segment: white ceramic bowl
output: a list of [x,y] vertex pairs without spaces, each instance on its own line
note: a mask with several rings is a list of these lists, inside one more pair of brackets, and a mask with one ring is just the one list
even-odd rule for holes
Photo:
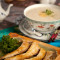
[[[44,7],[42,6],[48,7],[52,7],[58,9],[60,9],[60,7],[55,5],[47,4],[36,4],[29,6],[24,10],[24,14],[26,18],[27,24],[26,22],[26,26],[25,26],[28,31],[33,29],[37,29],[36,30],[41,32],[44,33],[50,33],[54,31],[56,29],[57,29],[58,26],[60,26],[60,19],[58,20],[46,22],[38,21],[34,21],[36,20],[30,19],[30,18],[26,16],[26,12],[31,9],[37,7]],[[30,29],[28,29],[29,26]],[[28,24],[28,28],[27,26]],[[60,13],[60,12],[59,11],[59,13]]]

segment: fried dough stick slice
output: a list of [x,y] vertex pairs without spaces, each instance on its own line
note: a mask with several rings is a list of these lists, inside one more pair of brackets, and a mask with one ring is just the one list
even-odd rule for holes
[[38,44],[35,42],[33,42],[31,46],[26,53],[18,55],[13,57],[7,58],[4,60],[25,60],[23,59],[29,58],[37,54],[40,48]]
[[15,55],[20,54],[24,52],[29,48],[30,44],[26,42],[23,42],[21,46],[19,48],[12,52],[7,54],[8,55],[3,56],[2,59],[14,56]]
[[45,49],[41,48],[41,49],[38,55],[35,57],[28,59],[23,59],[26,60],[42,60],[44,57],[46,53]]

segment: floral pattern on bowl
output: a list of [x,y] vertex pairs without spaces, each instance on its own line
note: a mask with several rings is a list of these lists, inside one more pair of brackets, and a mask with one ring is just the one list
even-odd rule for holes
[[[27,19],[25,19],[28,26],[31,27],[31,30],[33,28],[41,32],[41,33],[50,33],[56,30],[55,29],[57,29],[60,24],[60,22],[57,22],[57,23],[45,23],[43,24],[42,22],[40,23],[33,22]],[[28,28],[26,28],[27,30]],[[26,27],[27,27],[27,26]]]

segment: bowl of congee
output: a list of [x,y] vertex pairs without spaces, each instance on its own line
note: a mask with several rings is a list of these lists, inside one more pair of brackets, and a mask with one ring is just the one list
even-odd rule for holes
[[25,29],[29,31],[31,30],[32,31],[37,31],[43,33],[50,33],[54,31],[56,30],[54,29],[57,29],[60,25],[60,7],[56,5],[46,4],[35,4],[30,6],[29,5],[26,9],[25,7],[24,14],[25,18],[26,17],[25,19],[27,22],[25,26]]

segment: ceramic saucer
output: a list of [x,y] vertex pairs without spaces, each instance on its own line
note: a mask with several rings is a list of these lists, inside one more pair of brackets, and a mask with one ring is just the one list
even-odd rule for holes
[[[26,23],[23,21],[21,22],[20,23],[19,28],[22,33],[31,38],[33,38],[39,40],[39,41],[48,42],[48,41],[51,36],[51,34],[38,33],[38,35],[36,32],[30,31],[24,27]],[[59,34],[56,39],[59,40],[60,40],[60,34]]]

